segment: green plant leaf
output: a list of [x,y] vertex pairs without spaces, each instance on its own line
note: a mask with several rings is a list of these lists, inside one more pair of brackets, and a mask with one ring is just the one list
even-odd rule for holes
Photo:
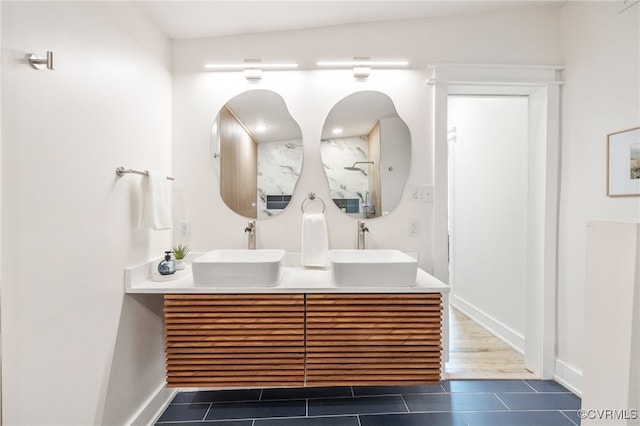
[[185,258],[189,251],[189,249],[186,245],[182,244],[178,244],[178,245],[173,246],[172,251],[174,257],[179,260]]

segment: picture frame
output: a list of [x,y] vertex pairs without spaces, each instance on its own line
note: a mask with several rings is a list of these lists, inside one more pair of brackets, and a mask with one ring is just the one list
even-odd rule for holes
[[640,127],[634,128],[613,133],[607,135],[607,197],[614,197],[640,196]]

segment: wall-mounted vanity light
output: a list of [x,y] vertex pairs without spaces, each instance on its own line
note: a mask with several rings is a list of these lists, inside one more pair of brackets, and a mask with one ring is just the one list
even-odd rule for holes
[[253,80],[262,79],[262,61],[259,59],[244,59],[244,68],[243,72],[246,79]]
[[262,77],[262,70],[280,70],[293,69],[298,67],[298,64],[293,62],[285,63],[269,63],[265,62],[263,63],[261,59],[246,59],[241,63],[232,63],[210,64],[204,65],[205,69],[216,71],[225,71],[242,70],[246,78],[250,80],[259,79]]
[[370,58],[366,57],[360,58],[354,58],[354,63],[352,71],[354,78],[366,78],[370,76],[371,70],[371,64]]
[[317,65],[321,67],[334,68],[352,68],[354,77],[359,78],[365,78],[369,76],[372,68],[399,68],[408,66],[409,62],[405,60],[372,60],[368,57],[354,57],[353,60],[343,61],[318,61]]
[[46,58],[43,58],[35,54],[26,54],[26,58],[28,62],[34,69],[41,70],[45,68],[45,67],[50,70],[54,70],[53,56],[53,52],[47,50],[46,54]]

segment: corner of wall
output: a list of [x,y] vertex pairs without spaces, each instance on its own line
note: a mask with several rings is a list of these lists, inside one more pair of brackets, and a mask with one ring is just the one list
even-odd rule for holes
[[582,396],[582,380],[583,376],[581,371],[559,359],[556,358],[554,380],[566,387],[579,396]]
[[157,421],[171,401],[177,392],[177,389],[170,389],[166,387],[166,383],[163,383],[145,402],[126,424],[132,426],[144,426],[153,425]]

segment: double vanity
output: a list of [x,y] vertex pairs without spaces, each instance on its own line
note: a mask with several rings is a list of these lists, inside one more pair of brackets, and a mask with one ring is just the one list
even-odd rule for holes
[[418,267],[415,258],[396,250],[333,250],[329,251],[330,267],[326,269],[300,267],[300,253],[286,253],[281,250],[215,250],[194,258],[189,267],[168,281],[155,276],[153,262],[128,269],[125,274],[126,293],[163,293],[166,337],[167,387],[307,386],[418,384],[436,383],[440,381],[447,352],[448,286]]

